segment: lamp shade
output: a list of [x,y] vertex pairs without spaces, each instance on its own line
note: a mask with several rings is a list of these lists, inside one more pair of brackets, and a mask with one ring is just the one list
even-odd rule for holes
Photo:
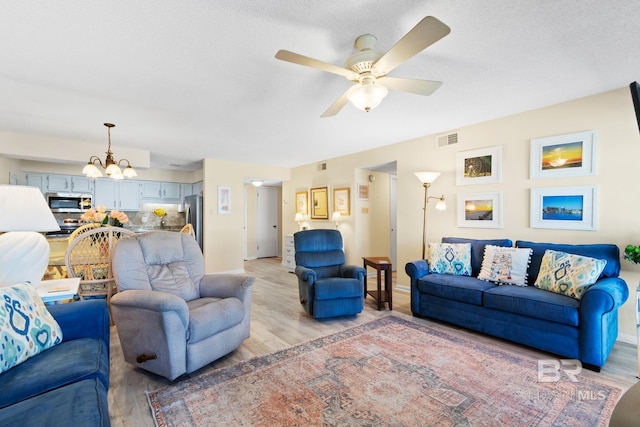
[[299,212],[295,214],[295,216],[294,221],[299,222],[303,221],[304,218],[303,217],[302,213]]
[[23,282],[29,282],[35,285],[40,282],[48,265],[50,250],[49,244],[43,235],[36,233],[42,231],[54,231],[60,229],[40,190],[35,187],[7,185],[0,185],[0,231],[7,233],[0,235],[0,286],[10,286]]
[[416,172],[415,174],[418,179],[424,184],[430,184],[434,182],[440,175],[442,173],[438,172]]
[[17,231],[35,231],[39,232],[54,231],[61,230],[55,218],[47,204],[40,190],[36,187],[12,185],[0,185],[0,232]]

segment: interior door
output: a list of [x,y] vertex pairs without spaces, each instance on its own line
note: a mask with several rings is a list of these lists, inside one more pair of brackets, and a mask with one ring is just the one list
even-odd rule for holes
[[390,201],[389,205],[390,211],[390,257],[392,264],[393,271],[397,271],[397,200],[397,175],[390,175]]
[[258,258],[273,257],[278,256],[278,236],[279,232],[278,227],[278,194],[276,188],[262,187],[257,188],[256,221],[256,241],[257,245],[256,256]]

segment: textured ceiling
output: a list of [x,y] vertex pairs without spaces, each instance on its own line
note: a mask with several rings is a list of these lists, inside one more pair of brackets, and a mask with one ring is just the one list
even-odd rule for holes
[[[106,141],[103,121],[117,123],[112,138],[114,145],[150,150],[153,167],[166,168],[171,164],[186,168],[205,157],[291,167],[389,144],[623,87],[640,78],[640,0],[561,0],[373,1],[369,0],[275,1],[219,0],[146,1],[26,0],[2,2],[0,21],[0,130],[46,135],[98,143]],[[385,52],[426,15],[433,15],[452,28],[449,35],[394,70],[392,76],[444,81],[443,86],[430,97],[391,91],[378,108],[367,114],[348,105],[334,118],[319,117],[351,84],[339,76],[274,59],[277,50],[284,49],[342,66],[357,36],[370,32],[378,38],[377,48]]]

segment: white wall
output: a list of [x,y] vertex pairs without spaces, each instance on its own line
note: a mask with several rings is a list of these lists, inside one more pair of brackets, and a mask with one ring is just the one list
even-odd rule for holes
[[[409,280],[404,271],[405,263],[420,258],[422,242],[422,209],[424,190],[413,172],[432,170],[443,173],[430,188],[430,195],[444,195],[447,199],[447,211],[435,211],[435,202],[428,205],[428,241],[437,241],[446,235],[476,238],[505,238],[564,243],[614,243],[622,249],[629,243],[640,244],[640,198],[635,188],[638,160],[640,156],[640,139],[628,87],[569,102],[457,129],[460,142],[456,145],[436,148],[436,136],[432,135],[334,159],[327,160],[327,170],[335,173],[318,172],[315,164],[292,169],[292,181],[283,188],[283,199],[293,199],[295,192],[317,184],[343,186],[349,181],[354,194],[357,181],[363,179],[356,170],[368,165],[397,161],[398,205],[398,284],[408,286]],[[596,184],[599,194],[597,203],[598,229],[594,231],[551,230],[529,228],[530,188]],[[530,139],[577,132],[587,130],[597,130],[596,176],[539,180],[529,180]],[[458,228],[456,218],[456,197],[458,193],[474,193],[502,191],[504,199],[504,225],[502,229]],[[456,152],[492,146],[502,146],[502,183],[496,184],[457,186],[454,181]],[[381,213],[359,222],[357,214],[345,239],[345,248],[352,263],[376,250],[370,233],[379,233],[389,220]],[[620,311],[620,338],[633,341],[635,334],[634,294]],[[633,294],[640,278],[640,268],[622,260],[622,275]],[[290,221],[289,227],[295,228],[294,218],[295,206],[291,205],[283,220]],[[355,200],[357,213],[364,206]],[[312,228],[321,228],[326,224],[314,223]],[[371,210],[372,201],[367,203]]]

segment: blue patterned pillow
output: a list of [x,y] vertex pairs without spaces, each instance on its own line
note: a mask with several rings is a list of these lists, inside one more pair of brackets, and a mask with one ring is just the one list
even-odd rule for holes
[[58,324],[49,312],[37,292],[30,284],[19,284],[11,287],[0,287],[0,372],[4,372],[33,356],[61,342],[62,338],[62,332]]
[[571,297],[576,299],[580,299],[585,291],[597,281],[605,266],[608,261],[551,250],[546,250],[543,256],[538,276],[534,285],[535,287]]
[[428,243],[427,261],[430,273],[461,275],[471,276],[471,243]]

